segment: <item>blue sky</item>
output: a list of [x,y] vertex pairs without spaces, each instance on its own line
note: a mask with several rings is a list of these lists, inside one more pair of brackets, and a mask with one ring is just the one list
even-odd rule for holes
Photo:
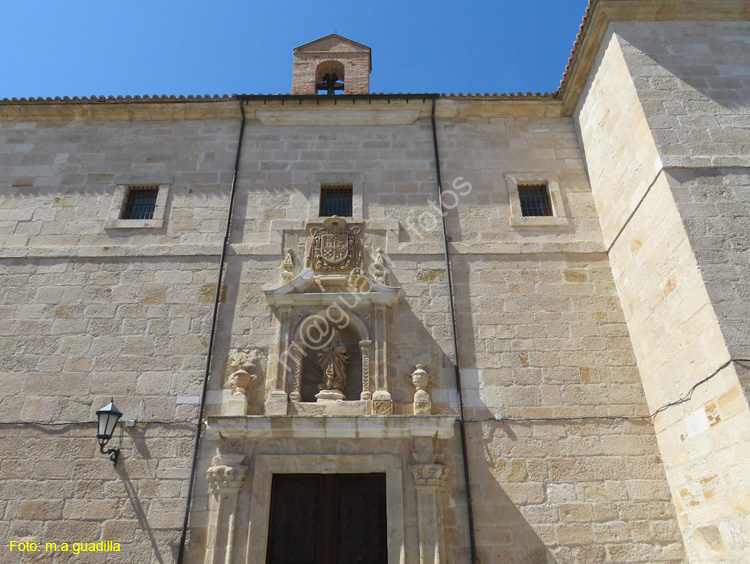
[[557,90],[588,0],[497,0],[490,2],[416,2],[384,0],[367,3],[335,0],[322,2],[300,1],[215,0],[210,2],[161,0],[120,2],[40,1],[7,0],[2,6],[3,32],[0,36],[0,97],[174,94],[289,93],[291,86],[293,48],[333,32],[372,47],[371,92],[549,92]]

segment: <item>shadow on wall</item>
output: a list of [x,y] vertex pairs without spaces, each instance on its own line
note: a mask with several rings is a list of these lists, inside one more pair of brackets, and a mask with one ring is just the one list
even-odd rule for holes
[[[532,503],[544,502],[545,494],[543,483],[527,484],[526,468],[504,467],[505,460],[493,454],[488,444],[498,442],[498,437],[517,439],[509,427],[495,425],[486,438],[479,423],[467,423],[467,432],[477,551],[480,563],[501,562],[505,564],[560,564],[510,496],[527,499]],[[437,269],[418,270],[417,278],[430,283],[429,288],[417,294],[407,295],[396,312],[393,323],[401,340],[390,350],[396,365],[388,368],[396,371],[394,401],[410,401],[406,393],[413,394],[413,386],[408,390],[408,375],[413,368],[414,360],[429,351],[436,351],[428,371],[433,375],[440,374],[439,380],[433,383],[433,413],[452,411],[456,406],[454,371],[453,364],[445,350],[450,350],[450,326],[427,327],[423,320],[438,314],[449,323],[446,304],[447,292],[445,272]],[[468,561],[468,529],[460,444],[457,436],[442,445],[443,457],[451,469],[450,488],[444,493],[443,516],[448,557],[458,561]],[[466,268],[453,270],[455,288],[461,288],[456,294],[456,310],[459,320],[458,343],[462,368],[477,366],[474,338],[471,333],[461,331],[462,321],[466,328],[471,319],[468,288],[470,271]],[[476,386],[464,391],[465,400],[472,404],[466,411],[476,418],[491,416],[491,411],[482,402],[477,381]],[[443,337],[440,344],[433,335]],[[554,522],[542,515],[544,522]],[[573,551],[587,551],[588,546]],[[420,318],[415,313],[415,308],[421,312]],[[447,391],[445,400],[440,395]]]
[[136,517],[142,529],[149,539],[153,552],[153,556],[159,564],[164,564],[164,560],[162,557],[159,546],[153,531],[150,527],[146,513],[140,500],[137,492],[130,479],[125,466],[121,464],[117,468],[118,475],[121,477],[125,492],[132,507]]

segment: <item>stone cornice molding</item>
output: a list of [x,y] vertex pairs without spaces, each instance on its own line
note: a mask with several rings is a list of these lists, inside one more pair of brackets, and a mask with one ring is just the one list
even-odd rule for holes
[[207,432],[216,438],[278,439],[283,438],[307,439],[342,438],[379,439],[399,439],[421,437],[431,437],[441,439],[451,438],[454,434],[454,424],[456,419],[454,415],[436,415],[424,416],[404,415],[376,416],[327,416],[311,417],[287,416],[208,416]]

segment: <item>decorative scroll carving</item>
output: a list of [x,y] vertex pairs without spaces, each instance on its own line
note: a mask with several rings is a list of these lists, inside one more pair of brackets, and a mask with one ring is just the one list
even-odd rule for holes
[[347,288],[352,292],[370,292],[372,289],[371,279],[366,276],[361,268],[354,268],[347,278]]
[[349,272],[355,268],[363,268],[363,255],[358,237],[360,230],[358,226],[349,227],[346,220],[336,217],[325,219],[323,227],[315,227],[311,229],[306,266],[317,272]]
[[240,489],[242,482],[247,471],[247,467],[238,464],[236,465],[218,465],[210,467],[207,471],[207,476],[209,488],[212,493],[235,493]]
[[424,370],[425,366],[421,364],[417,364],[415,371],[409,376],[416,389],[413,406],[415,415],[427,415],[431,414],[431,399],[429,394],[426,390],[430,380],[430,375]]
[[442,489],[446,485],[449,473],[449,469],[445,466],[440,464],[420,464],[411,466],[411,470],[414,477],[416,488]]
[[346,364],[350,358],[346,353],[346,349],[341,340],[338,331],[334,330],[330,345],[322,349],[322,352],[318,353],[320,365],[324,372],[325,380],[319,387],[320,393],[316,395],[317,400],[346,399],[343,393],[346,383]]
[[294,272],[293,272],[295,264],[293,254],[293,249],[287,247],[285,258],[281,266],[282,270],[281,277],[284,283],[288,282],[290,280],[294,277]]

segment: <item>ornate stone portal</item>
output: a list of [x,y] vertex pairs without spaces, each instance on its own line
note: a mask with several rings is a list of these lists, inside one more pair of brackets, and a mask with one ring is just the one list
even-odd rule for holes
[[371,273],[364,271],[364,255],[359,226],[351,226],[343,218],[333,217],[310,228],[307,244],[306,267],[294,276],[290,250],[282,264],[284,282],[280,286],[264,289],[267,301],[279,319],[278,338],[274,358],[270,363],[265,415],[384,414],[394,413],[387,367],[388,309],[396,306],[402,296],[401,288],[384,285],[386,274],[385,257],[381,248],[376,251]]

